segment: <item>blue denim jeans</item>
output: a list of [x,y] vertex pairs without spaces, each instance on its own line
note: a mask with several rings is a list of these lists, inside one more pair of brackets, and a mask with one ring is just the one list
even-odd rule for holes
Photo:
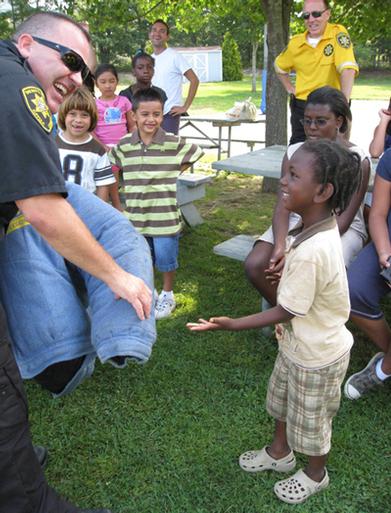
[[[16,229],[10,231],[0,242],[0,292],[7,316],[14,354],[23,378],[32,378],[52,364],[88,355],[85,368],[80,370],[82,379],[93,371],[93,355],[97,355],[102,363],[115,356],[128,355],[140,362],[148,361],[156,335],[154,315],[146,320],[139,320],[133,307],[125,300],[116,300],[111,290],[102,282],[82,270],[78,269],[86,288],[89,306],[87,310],[77,293],[64,260],[29,224],[23,224],[23,218]],[[67,183],[68,195],[67,199],[98,241],[122,268],[143,280],[153,291],[153,273],[149,247],[145,240],[122,214],[76,184]]]
[[[376,248],[373,242],[369,242],[360,252],[357,257],[348,268],[347,273],[351,305],[351,313],[361,317],[373,320],[381,319],[384,315],[381,308],[381,300],[390,293],[391,290],[387,283],[380,274],[381,269]],[[391,210],[387,218],[388,232],[391,240]]]
[[146,239],[150,247],[154,266],[161,272],[168,272],[176,270],[178,267],[179,241],[179,234],[174,236],[158,237],[151,237],[147,236]]

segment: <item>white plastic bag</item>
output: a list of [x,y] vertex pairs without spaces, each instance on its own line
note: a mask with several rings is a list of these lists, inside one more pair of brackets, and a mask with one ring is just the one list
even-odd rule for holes
[[239,102],[235,102],[234,106],[225,113],[228,119],[237,120],[248,120],[255,121],[257,114],[257,108],[253,102],[251,101],[251,97],[247,98],[249,99]]

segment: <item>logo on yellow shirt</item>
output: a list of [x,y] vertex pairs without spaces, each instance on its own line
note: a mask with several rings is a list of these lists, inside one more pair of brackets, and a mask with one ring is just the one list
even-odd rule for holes
[[351,42],[350,38],[348,34],[344,32],[340,32],[336,37],[338,43],[342,48],[346,49],[350,48],[351,44]]
[[333,45],[329,43],[329,44],[326,45],[323,51],[324,55],[328,57],[332,55],[334,51],[334,49]]
[[27,108],[34,118],[46,132],[50,133],[52,131],[53,125],[52,115],[46,102],[46,99],[43,91],[39,88],[35,86],[29,86],[25,87],[21,90],[23,98]]
[[21,213],[18,213],[10,222],[7,229],[7,235],[13,232],[18,229],[23,228],[30,225],[30,224]]

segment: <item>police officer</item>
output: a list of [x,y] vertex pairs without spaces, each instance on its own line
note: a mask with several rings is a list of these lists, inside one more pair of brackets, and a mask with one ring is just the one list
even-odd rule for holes
[[[69,17],[55,13],[38,13],[29,18],[17,29],[12,41],[0,41],[0,86],[2,102],[2,121],[0,125],[0,143],[2,164],[0,168],[0,224],[3,229],[19,209],[25,217],[56,250],[73,263],[105,282],[115,294],[132,304],[141,319],[149,316],[151,304],[151,292],[143,281],[121,269],[95,240],[65,198],[66,192],[56,146],[50,133],[52,128],[52,113],[57,111],[64,97],[80,86],[89,75],[89,68],[95,63],[88,33]],[[8,345],[4,317],[0,317],[0,513],[77,513],[81,510],[61,498],[47,484],[32,446],[28,423],[27,403],[19,373]],[[82,510],[86,513],[111,513],[102,510]]]
[[[290,96],[291,120],[292,133],[290,143],[291,144],[305,140],[304,128],[301,123],[304,113],[304,106],[308,95],[314,90],[327,85],[342,90],[349,102],[356,72],[358,74],[358,66],[355,60],[353,49],[349,35],[342,25],[328,23],[331,14],[328,0],[305,0],[302,15],[307,31],[292,37],[286,49],[275,59],[275,70],[279,79]],[[293,69],[296,73],[296,86],[291,82],[289,74]]]

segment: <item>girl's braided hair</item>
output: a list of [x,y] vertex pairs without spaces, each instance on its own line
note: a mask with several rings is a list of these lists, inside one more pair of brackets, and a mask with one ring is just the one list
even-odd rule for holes
[[300,148],[314,156],[314,176],[317,182],[323,185],[329,183],[333,185],[334,192],[329,201],[332,210],[338,214],[342,213],[347,207],[353,195],[358,189],[362,181],[361,161],[360,156],[338,143],[333,141],[323,139],[314,141],[306,141]]

